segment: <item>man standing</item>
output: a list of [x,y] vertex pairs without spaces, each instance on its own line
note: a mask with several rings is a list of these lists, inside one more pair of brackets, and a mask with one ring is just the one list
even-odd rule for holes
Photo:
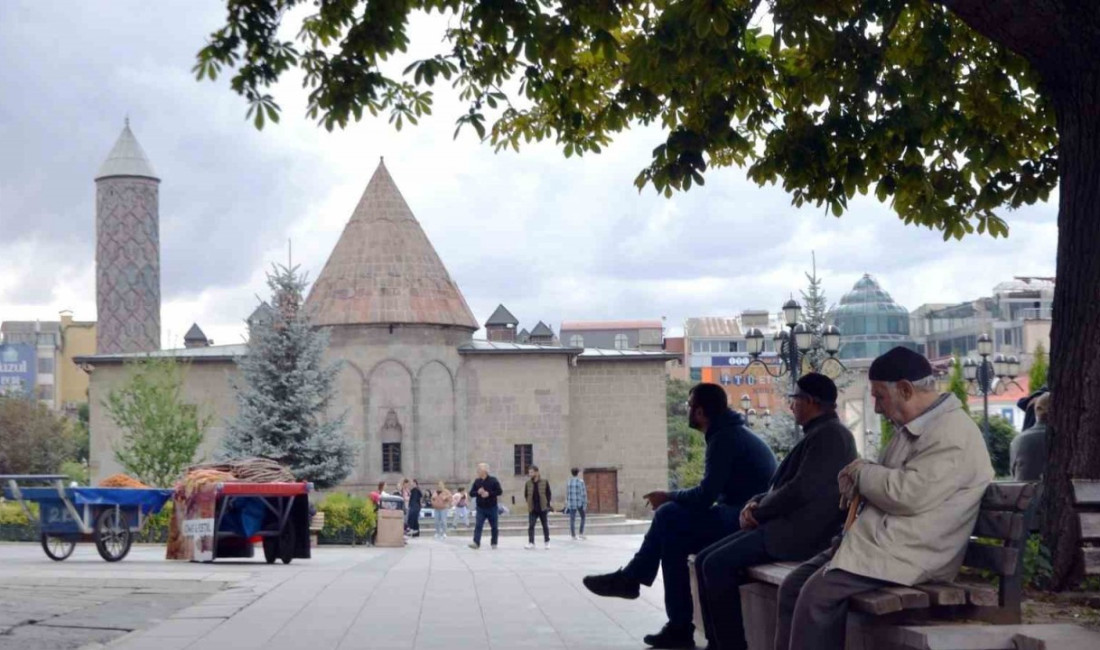
[[422,507],[423,493],[419,487],[417,479],[413,478],[411,482],[411,487],[409,492],[408,507],[407,526],[411,537],[419,537],[420,531],[419,524],[420,512]]
[[1035,423],[1011,441],[1010,450],[1011,468],[1014,479],[1018,481],[1039,481],[1043,479],[1048,456],[1048,419],[1050,395],[1048,391],[1037,397],[1031,405],[1034,413]]
[[778,561],[804,561],[827,548],[832,537],[840,531],[845,514],[837,508],[840,494],[835,476],[858,456],[853,436],[836,415],[837,388],[832,380],[821,374],[811,373],[801,377],[789,399],[790,408],[804,436],[784,459],[772,479],[767,492],[753,497],[740,514],[740,531],[706,548],[696,555],[695,563],[702,613],[709,649],[744,650],[747,646],[742,618],[739,588],[744,579],[743,570],[752,565]]
[[706,446],[703,479],[697,487],[669,492],[656,490],[643,496],[655,510],[654,518],[639,550],[627,566],[612,573],[584,577],[584,586],[597,595],[632,599],[638,597],[641,584],[651,586],[660,568],[663,576],[665,609],[669,620],[659,633],[643,637],[645,643],[656,648],[693,648],[692,603],[687,566],[687,556],[738,530],[740,511],[752,496],[765,491],[776,466],[775,457],[767,445],[747,428],[741,415],[730,411],[725,390],[717,384],[701,383],[690,389],[688,405],[689,426],[705,433]]
[[491,548],[496,550],[498,542],[498,497],[503,493],[501,485],[497,479],[489,474],[489,467],[487,463],[480,463],[477,467],[477,477],[471,487],[470,491],[476,498],[475,502],[476,508],[474,538],[469,547],[476,550],[480,548],[482,534],[484,523],[488,519],[491,530]]
[[528,529],[529,544],[525,547],[528,551],[535,549],[534,534],[536,520],[541,522],[544,538],[544,548],[549,551],[549,542],[548,513],[550,509],[551,491],[548,481],[541,479],[538,466],[532,464],[528,469],[529,480],[525,485],[525,498],[527,503],[529,524]]
[[578,513],[580,518],[580,532],[579,539],[585,540],[584,533],[588,500],[585,482],[578,476],[580,469],[575,467],[571,469],[572,476],[568,479],[567,488],[566,508],[569,514],[571,535],[573,540],[578,539],[575,523]]
[[775,650],[843,649],[849,596],[891,585],[911,586],[926,581],[952,581],[960,568],[984,493],[994,474],[982,435],[957,398],[951,393],[939,394],[930,364],[922,355],[898,346],[874,360],[868,373],[876,412],[896,423],[897,431],[882,455],[882,464],[857,459],[843,469],[838,477],[843,506],[858,496],[863,504],[859,515],[836,548],[821,553],[792,572],[780,586]]

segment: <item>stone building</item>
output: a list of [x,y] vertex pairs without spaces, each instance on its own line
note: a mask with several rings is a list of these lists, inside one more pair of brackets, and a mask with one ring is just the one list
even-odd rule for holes
[[[522,491],[527,467],[534,462],[554,484],[560,502],[571,466],[585,468],[594,512],[641,512],[643,493],[667,486],[666,361],[673,357],[660,351],[614,350],[520,343],[510,340],[517,324],[507,310],[499,308],[486,325],[492,340],[473,339],[480,325],[383,164],[379,165],[306,301],[316,325],[329,330],[328,358],[342,362],[333,413],[347,412],[346,431],[357,451],[356,466],[342,488],[363,494],[381,479],[392,484],[406,475],[428,485],[442,479],[451,484],[468,484],[478,462],[488,462],[505,487],[505,503],[524,509]],[[191,362],[184,396],[215,412],[215,425],[208,433],[203,451],[213,453],[236,409],[230,382],[236,371],[235,360],[247,352],[247,345],[209,346],[157,352]],[[110,447],[120,433],[98,405],[109,389],[125,380],[124,362],[144,355],[121,353],[83,358],[92,368],[92,471],[97,478],[119,471]],[[262,307],[249,318],[261,317]]]
[[96,174],[96,239],[97,353],[106,354],[159,350],[160,346],[159,179],[130,129],[128,121],[110,153]]

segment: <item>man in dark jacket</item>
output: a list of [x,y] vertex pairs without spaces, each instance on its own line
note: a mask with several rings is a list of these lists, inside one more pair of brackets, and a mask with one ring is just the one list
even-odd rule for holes
[[790,408],[804,435],[779,466],[766,493],[755,496],[745,505],[740,517],[740,531],[702,550],[694,559],[700,600],[709,649],[740,650],[747,648],[742,620],[739,590],[745,568],[757,564],[778,561],[804,561],[825,549],[843,524],[844,514],[837,506],[840,497],[836,477],[841,470],[857,457],[855,441],[849,430],[840,422],[836,413],[837,388],[830,378],[811,372],[798,380],[796,389],[790,396]]
[[412,488],[410,491],[409,504],[409,508],[407,516],[407,525],[410,537],[419,537],[420,532],[419,525],[419,519],[422,506],[423,493],[419,487],[418,481],[414,478],[412,481]]
[[491,528],[491,548],[496,551],[498,543],[498,520],[499,516],[498,505],[498,498],[502,493],[502,487],[497,478],[490,475],[488,463],[479,463],[477,470],[478,477],[473,483],[469,492],[475,496],[476,513],[474,535],[473,542],[468,546],[476,550],[480,548],[482,533],[485,521],[488,520]]
[[692,606],[686,557],[737,530],[740,511],[752,496],[765,490],[776,466],[775,457],[766,444],[748,429],[740,415],[729,410],[727,396],[723,388],[717,384],[701,383],[691,389],[688,404],[689,426],[705,433],[706,447],[703,479],[697,487],[669,492],[655,491],[643,496],[655,510],[654,518],[639,550],[627,566],[609,574],[586,576],[583,582],[596,595],[634,599],[638,597],[641,585],[651,586],[660,567],[663,575],[666,613],[669,621],[658,634],[644,636],[645,643],[656,648],[694,648]]

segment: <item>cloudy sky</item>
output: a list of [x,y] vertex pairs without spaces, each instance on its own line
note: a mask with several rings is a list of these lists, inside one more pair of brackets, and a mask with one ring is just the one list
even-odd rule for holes
[[[865,198],[840,220],[814,208],[795,209],[781,189],[756,187],[737,169],[710,172],[705,186],[666,199],[649,189],[639,194],[631,182],[661,139],[659,132],[640,128],[622,135],[603,155],[567,159],[551,145],[530,146],[518,153],[495,154],[470,132],[451,138],[460,106],[443,86],[437,94],[435,115],[398,133],[383,120],[369,120],[330,134],[304,117],[305,93],[294,76],[275,90],[284,111],[282,123],[258,132],[243,118],[247,107],[224,81],[196,83],[190,70],[207,34],[221,25],[225,5],[217,0],[78,2],[6,0],[0,3],[0,212],[0,320],[55,319],[60,309],[73,309],[77,319],[93,319],[94,307],[94,173],[115,142],[126,116],[162,181],[160,199],[164,346],[178,346],[193,321],[219,343],[239,342],[245,318],[265,291],[264,274],[272,263],[285,261],[291,239],[294,260],[316,278],[381,156],[480,321],[502,302],[529,328],[541,318],[557,329],[562,319],[665,318],[673,332],[690,316],[731,315],[749,307],[774,309],[801,287],[814,250],[828,297],[835,302],[864,273],[871,273],[904,306],[956,301],[987,295],[994,284],[1015,275],[1054,275],[1056,231],[1054,202],[1007,214],[1012,234],[1006,241],[980,237],[946,244],[938,233],[903,225],[887,207]],[[436,48],[438,23],[418,21],[413,59]]]

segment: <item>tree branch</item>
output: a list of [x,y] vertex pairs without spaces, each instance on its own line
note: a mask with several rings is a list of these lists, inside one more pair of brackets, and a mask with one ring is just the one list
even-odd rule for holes
[[978,33],[1036,64],[1040,64],[1060,50],[1058,46],[1065,43],[1064,24],[1066,17],[1058,0],[931,0],[950,11]]

